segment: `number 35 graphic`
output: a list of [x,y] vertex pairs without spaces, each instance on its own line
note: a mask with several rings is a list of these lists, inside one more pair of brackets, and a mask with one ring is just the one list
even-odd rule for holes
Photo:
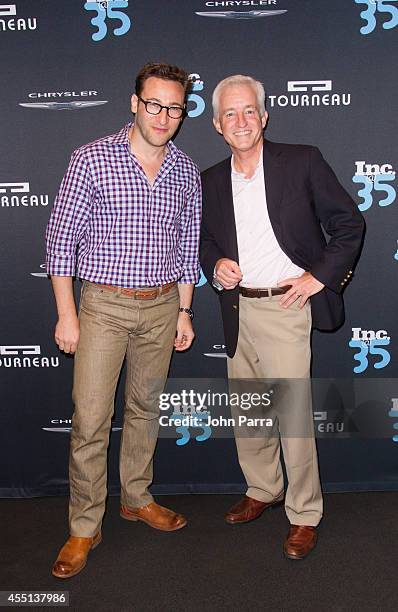
[[95,41],[101,41],[106,37],[108,30],[106,22],[106,18],[113,20],[118,20],[122,23],[119,27],[113,30],[113,35],[120,36],[126,34],[129,30],[131,26],[131,21],[128,15],[117,9],[128,8],[128,0],[109,0],[102,6],[97,2],[89,1],[84,4],[84,8],[88,11],[94,11],[98,14],[91,19],[91,24],[97,27],[97,31],[92,34],[91,38]]
[[372,33],[376,26],[376,18],[375,16],[377,10],[380,13],[386,13],[391,15],[391,20],[384,22],[382,27],[387,30],[396,27],[398,23],[398,9],[393,3],[397,2],[397,0],[354,0],[356,4],[366,5],[367,8],[360,13],[361,17],[367,22],[360,30],[360,34],[366,35]]
[[188,94],[187,98],[188,102],[194,103],[194,107],[188,110],[188,116],[191,118],[200,116],[204,112],[205,108],[205,103],[202,97],[195,93],[194,92],[202,91],[204,87],[204,84],[200,77],[200,75],[195,73],[190,76],[192,80],[191,93]]
[[384,191],[387,196],[379,201],[379,206],[385,207],[391,204],[396,199],[396,192],[394,187],[385,183],[390,182],[395,180],[395,173],[388,174],[379,174],[374,176],[374,181],[370,180],[366,175],[355,175],[351,178],[353,182],[359,184],[363,184],[363,189],[358,190],[358,195],[364,199],[358,206],[359,210],[363,212],[369,209],[373,202],[372,191]]
[[[210,438],[212,431],[211,427],[207,425],[207,421],[209,416],[209,412],[203,412],[203,413],[195,415],[193,419],[193,427],[201,429],[202,433],[195,436],[196,441],[202,442]],[[175,441],[178,446],[182,446],[188,443],[191,438],[189,426],[185,425],[176,426],[176,432],[182,436]],[[176,420],[180,421],[183,416],[179,413],[175,413],[171,415],[170,420]]]
[[366,370],[369,364],[368,361],[368,354],[374,355],[378,355],[382,358],[379,361],[375,362],[373,367],[376,369],[381,369],[387,366],[390,362],[391,357],[388,351],[382,348],[377,348],[380,346],[385,346],[390,344],[390,338],[384,338],[382,339],[374,340],[370,341],[370,346],[361,340],[351,340],[348,345],[352,348],[358,348],[358,352],[354,356],[354,360],[359,362],[359,364],[353,368],[354,373],[360,374]]

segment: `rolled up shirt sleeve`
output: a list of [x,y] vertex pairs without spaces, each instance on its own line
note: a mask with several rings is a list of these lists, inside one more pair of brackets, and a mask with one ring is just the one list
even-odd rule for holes
[[199,253],[200,226],[201,222],[202,202],[202,195],[199,171],[197,173],[195,184],[187,200],[187,203],[181,216],[181,240],[180,244],[181,248],[181,254],[183,265],[183,272],[178,282],[182,284],[197,284],[200,272]]
[[46,264],[47,274],[55,276],[75,276],[77,247],[86,229],[89,219],[94,190],[94,186],[87,161],[82,150],[77,150],[72,155],[68,169],[63,179],[49,219],[46,231]]

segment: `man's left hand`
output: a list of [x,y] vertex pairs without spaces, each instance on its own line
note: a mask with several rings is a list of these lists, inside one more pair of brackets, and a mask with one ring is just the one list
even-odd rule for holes
[[190,347],[195,336],[190,316],[184,312],[180,312],[177,323],[177,332],[176,337],[174,342],[174,346],[176,351],[184,351]]
[[290,289],[284,294],[282,296],[280,303],[284,308],[288,308],[299,298],[299,308],[303,308],[308,299],[313,295],[321,291],[325,285],[319,281],[309,272],[304,272],[299,278],[288,278],[278,283],[278,286],[292,285]]

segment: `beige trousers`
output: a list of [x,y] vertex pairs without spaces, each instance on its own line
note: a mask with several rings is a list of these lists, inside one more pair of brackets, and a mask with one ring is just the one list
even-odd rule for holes
[[114,396],[124,358],[127,362],[124,419],[120,452],[121,503],[133,507],[146,505],[153,500],[148,488],[152,481],[153,458],[159,427],[159,395],[162,391],[167,375],[175,336],[178,313],[179,299],[177,285],[167,293],[152,300],[139,300],[103,289],[91,283],[84,282],[79,312],[80,338],[75,358],[73,396],[75,407],[72,422],[69,474],[70,478],[70,500],[69,519],[71,536],[90,537],[99,531],[104,513],[107,490],[107,454],[111,421],[114,411]]
[[[233,358],[228,360],[228,374],[231,389],[259,390],[253,387],[254,380],[268,379],[264,389],[271,389],[271,408],[263,410],[264,416],[272,418],[276,426],[276,434],[263,428],[261,432],[250,432],[248,428],[235,427],[235,436],[240,464],[248,485],[247,495],[259,501],[270,502],[282,497],[284,489],[283,474],[280,459],[280,445],[282,447],[288,480],[285,502],[286,514],[291,524],[317,526],[322,517],[323,507],[314,434],[311,398],[310,377],[311,350],[310,345],[311,323],[311,309],[308,301],[302,310],[298,308],[297,301],[286,310],[279,305],[280,296],[264,298],[249,298],[240,296],[239,340],[237,350]],[[252,383],[241,380],[235,379],[251,379]]]

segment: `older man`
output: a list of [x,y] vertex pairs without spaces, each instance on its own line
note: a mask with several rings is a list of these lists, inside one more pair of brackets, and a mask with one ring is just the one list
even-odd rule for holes
[[[176,66],[150,63],[143,67],[136,79],[136,89],[130,101],[135,120],[117,133],[95,141],[75,151],[61,186],[47,229],[47,271],[51,275],[58,313],[55,338],[61,351],[76,354],[73,391],[75,407],[71,439],[70,468],[70,537],[60,552],[52,573],[59,578],[69,578],[84,569],[89,551],[100,543],[102,518],[105,509],[107,449],[117,381],[125,356],[127,363],[124,421],[120,452],[121,516],[127,520],[144,522],[156,529],[174,531],[186,526],[185,517],[155,503],[148,489],[152,479],[152,465],[159,424],[158,398],[166,378],[173,346],[179,351],[187,349],[193,340],[191,301],[199,270],[198,256],[201,197],[199,172],[192,160],[175,146],[172,140],[184,117],[188,74]],[[84,280],[78,319],[73,296],[72,278],[75,274]]]
[[[248,76],[234,75],[218,83],[213,95],[214,126],[230,147],[232,156],[205,171],[202,176],[203,200],[203,217],[201,243],[201,262],[206,277],[219,291],[228,358],[228,374],[230,381],[237,379],[272,379],[282,391],[274,397],[274,409],[279,422],[280,436],[248,436],[247,431],[236,429],[235,434],[239,460],[248,485],[246,496],[226,514],[226,521],[231,524],[240,524],[257,518],[268,508],[282,501],[284,493],[283,475],[279,456],[281,442],[288,479],[285,503],[286,514],[291,524],[284,546],[285,555],[292,559],[302,559],[315,547],[317,538],[316,528],[322,516],[322,498],[312,420],[311,396],[309,383],[311,354],[310,345],[311,326],[326,330],[334,329],[343,322],[343,304],[341,293],[351,276],[360,248],[364,224],[356,206],[316,147],[275,143],[263,138],[268,116],[265,107],[265,92],[261,83]],[[322,227],[329,237],[326,241]]]

